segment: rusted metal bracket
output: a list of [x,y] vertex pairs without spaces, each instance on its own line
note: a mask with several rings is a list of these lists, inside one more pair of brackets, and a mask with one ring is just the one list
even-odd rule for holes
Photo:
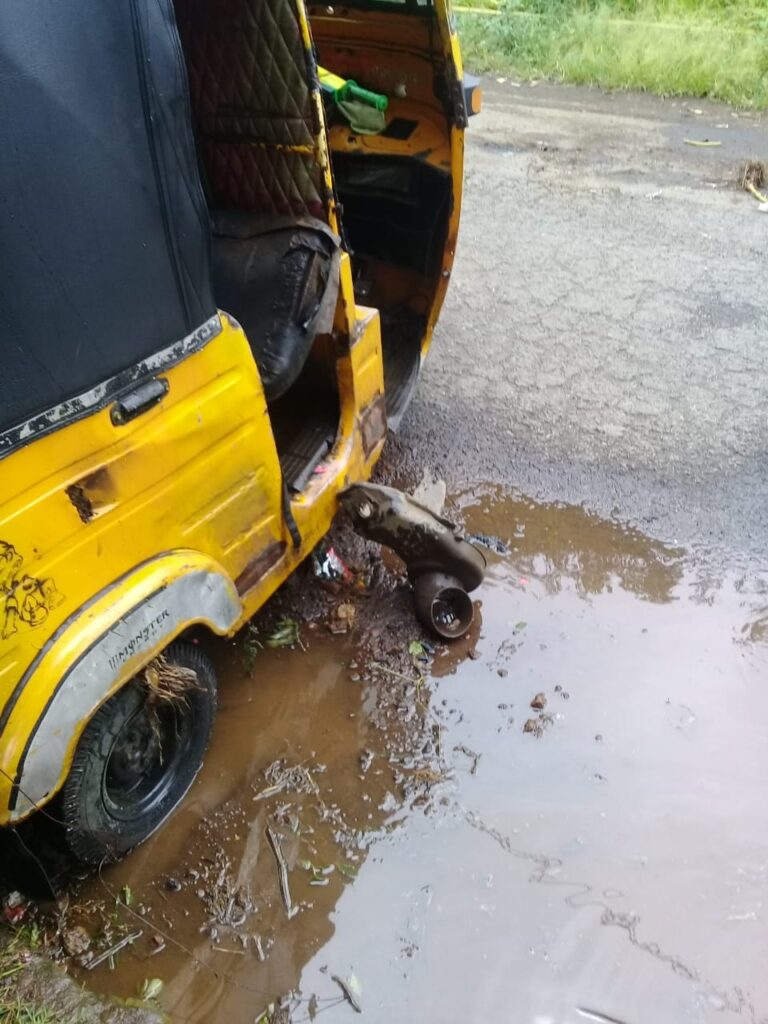
[[474,610],[468,594],[483,582],[487,561],[475,545],[466,540],[458,527],[410,496],[394,488],[368,483],[351,485],[340,496],[341,503],[350,515],[356,531],[366,538],[391,548],[404,561],[415,591],[417,612],[423,623],[444,638],[453,638],[463,635],[471,624]]

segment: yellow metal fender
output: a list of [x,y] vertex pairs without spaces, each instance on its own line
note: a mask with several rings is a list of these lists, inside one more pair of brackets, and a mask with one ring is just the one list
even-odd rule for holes
[[86,725],[99,706],[189,626],[202,623],[221,636],[232,631],[242,616],[242,606],[233,582],[215,560],[197,552],[183,550],[167,553],[132,570],[74,613],[44,645],[0,711],[0,824],[17,823],[47,801],[63,786],[78,741]]

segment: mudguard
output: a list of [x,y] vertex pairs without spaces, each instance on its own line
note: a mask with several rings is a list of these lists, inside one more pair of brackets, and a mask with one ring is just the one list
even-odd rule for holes
[[156,558],[128,573],[79,609],[50,637],[20,680],[0,713],[0,824],[18,822],[46,802],[63,786],[80,735],[97,708],[181,633],[192,625],[203,624],[221,636],[231,631],[242,615],[241,603],[233,582],[215,561],[194,551],[176,551]]

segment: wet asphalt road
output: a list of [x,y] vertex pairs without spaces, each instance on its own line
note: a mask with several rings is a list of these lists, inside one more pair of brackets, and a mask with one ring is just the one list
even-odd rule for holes
[[[702,101],[669,100],[544,84],[520,87],[489,81],[483,111],[467,132],[466,179],[459,250],[451,289],[417,398],[401,432],[404,449],[423,461],[431,460],[456,488],[478,479],[493,480],[539,498],[584,503],[604,515],[616,515],[666,539],[763,554],[768,524],[768,304],[765,300],[768,218],[736,183],[745,159],[768,158],[768,120]],[[684,139],[721,141],[719,148],[689,147]]]

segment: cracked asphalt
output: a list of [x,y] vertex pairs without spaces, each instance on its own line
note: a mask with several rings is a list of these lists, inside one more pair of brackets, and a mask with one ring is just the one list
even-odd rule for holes
[[[766,535],[768,312],[764,296],[768,218],[737,182],[746,159],[768,157],[767,119],[702,101],[663,99],[555,85],[486,81],[484,109],[467,132],[465,192],[458,254],[451,288],[418,393],[396,443],[397,457],[431,463],[456,490],[478,480],[493,481],[544,501],[565,500],[637,525],[656,537],[682,544],[750,553],[762,551]],[[694,147],[684,140],[720,142],[720,146]]]

